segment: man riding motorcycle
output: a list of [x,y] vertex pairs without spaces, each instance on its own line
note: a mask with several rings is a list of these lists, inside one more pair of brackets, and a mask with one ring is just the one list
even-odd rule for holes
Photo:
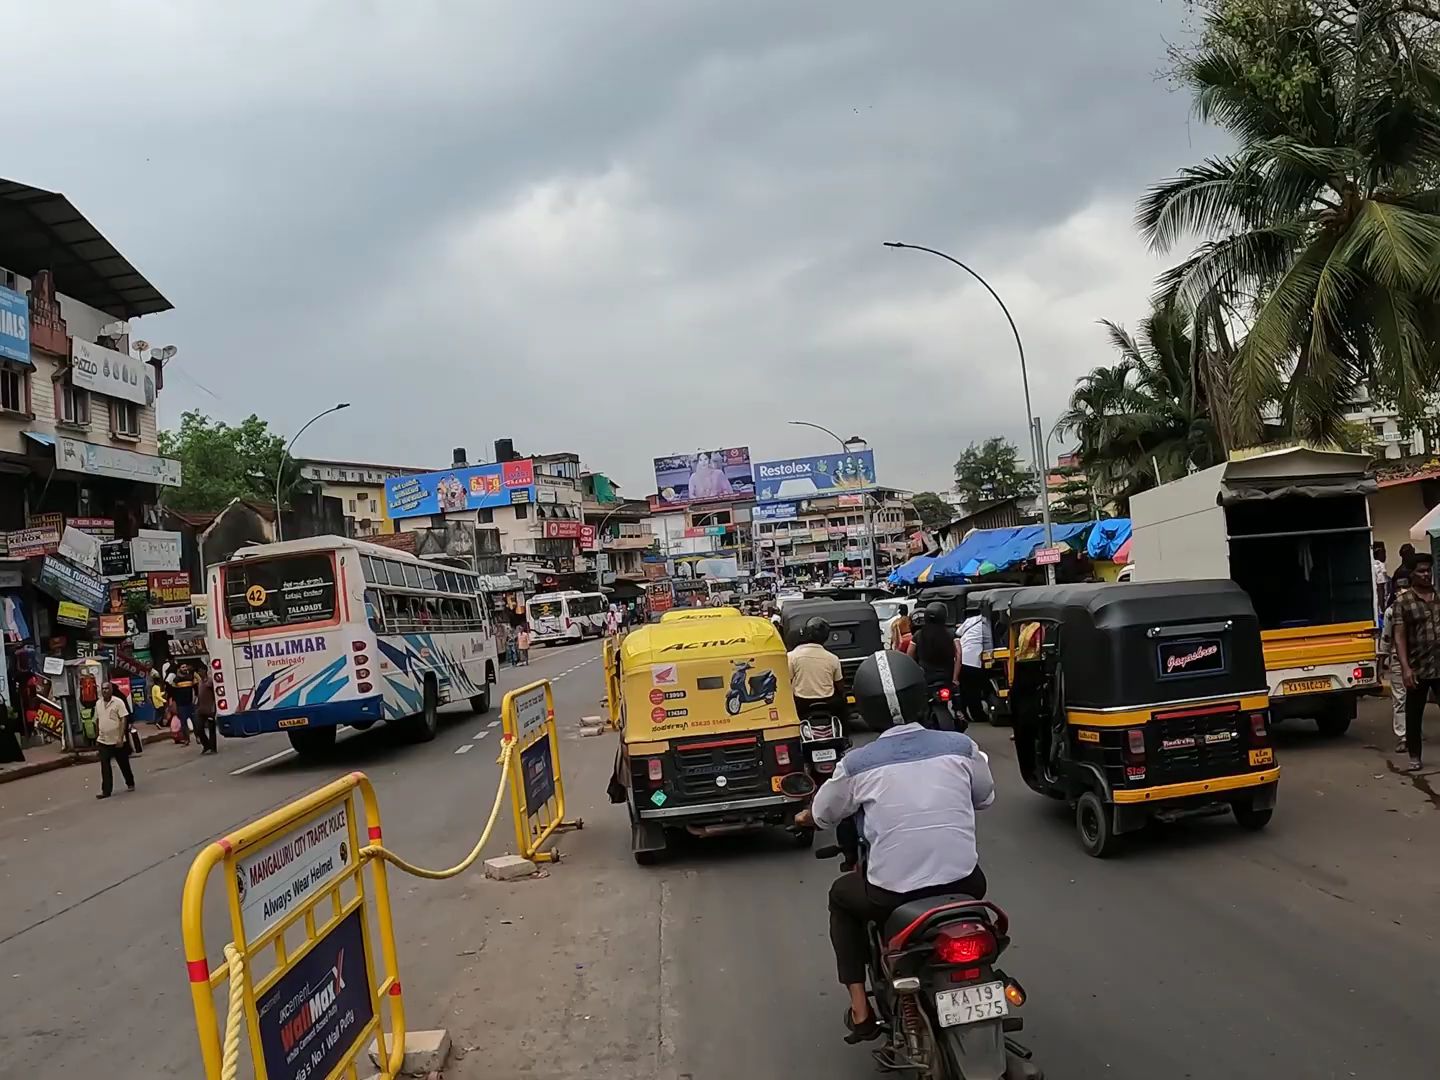
[[788,664],[793,694],[801,717],[807,716],[812,709],[840,717],[844,715],[844,679],[840,659],[826,648],[831,632],[830,624],[824,618],[812,617],[803,625],[800,643],[788,653]]
[[905,901],[943,894],[964,894],[981,900],[987,884],[977,858],[975,812],[993,804],[996,788],[985,756],[967,735],[922,727],[929,708],[929,690],[921,666],[904,654],[885,650],[865,660],[855,675],[853,690],[863,718],[879,738],[842,758],[833,776],[816,791],[811,808],[795,819],[797,824],[835,829],[856,813],[868,850],[862,866],[837,878],[829,892],[830,932],[840,982],[847,988],[851,1002],[845,1018],[851,1043],[878,1037],[881,1032],[864,987],[868,953],[867,922],[882,922]]

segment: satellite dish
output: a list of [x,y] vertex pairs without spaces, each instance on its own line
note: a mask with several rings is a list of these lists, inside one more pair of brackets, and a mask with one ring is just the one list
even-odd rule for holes
[[[132,343],[132,348],[137,351],[142,353],[146,351],[150,348],[149,343],[143,340],[139,340]],[[115,326],[119,324],[111,324]]]

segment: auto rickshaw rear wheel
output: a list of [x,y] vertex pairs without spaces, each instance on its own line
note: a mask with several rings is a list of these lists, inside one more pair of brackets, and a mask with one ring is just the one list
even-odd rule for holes
[[1118,845],[1118,838],[1114,830],[1109,809],[1099,795],[1092,791],[1086,791],[1080,795],[1075,804],[1076,824],[1082,847],[1091,857],[1104,858],[1113,853]]
[[1258,831],[1266,827],[1269,823],[1273,815],[1273,808],[1256,809],[1248,805],[1237,803],[1233,805],[1233,811],[1238,824],[1247,830]]

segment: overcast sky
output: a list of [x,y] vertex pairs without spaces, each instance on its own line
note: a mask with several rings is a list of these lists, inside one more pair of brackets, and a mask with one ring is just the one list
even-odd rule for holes
[[1097,319],[1138,320],[1158,267],[1129,224],[1142,188],[1217,148],[1217,137],[1189,120],[1189,101],[1156,79],[1167,42],[1181,35],[1180,0],[955,0],[678,3],[674,0],[503,2],[67,3],[7,12],[5,176],[66,193],[178,308],[138,322],[139,337],[180,347],[161,399],[162,424],[193,408],[233,421],[255,411],[286,435],[327,404],[348,399],[353,407],[312,427],[296,453],[440,467],[456,445],[488,460],[494,438],[510,435],[523,452],[572,450],[637,496],[653,491],[650,459],[668,453],[748,443],[756,459],[829,451],[825,437],[784,423],[803,418],[870,439],[882,481],[916,489],[948,486],[953,459],[970,442],[996,433],[1024,440],[1024,409],[1015,350],[1002,314],[977,284],[935,257],[880,247],[891,238],[941,248],[975,265],[1008,301],[1026,343],[1035,408],[1050,426],[1078,374],[1112,358]]

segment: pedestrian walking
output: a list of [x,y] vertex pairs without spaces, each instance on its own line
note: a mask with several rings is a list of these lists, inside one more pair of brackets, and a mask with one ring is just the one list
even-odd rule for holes
[[175,741],[181,745],[189,745],[195,710],[195,697],[196,679],[190,664],[182,663],[175,666],[169,689],[179,723]]
[[129,733],[131,710],[123,696],[116,693],[112,684],[106,681],[101,688],[101,697],[95,704],[96,740],[98,745],[102,785],[97,799],[109,799],[113,790],[112,763],[118,765],[128,791],[134,791],[136,786],[130,762]]
[[509,665],[514,666],[518,665],[518,656],[517,635],[514,627],[509,622],[502,624],[505,641],[506,660]]
[[1440,598],[1435,593],[1433,581],[1433,557],[1427,553],[1416,553],[1411,571],[1409,590],[1397,597],[1394,607],[1394,644],[1407,694],[1405,705],[1405,739],[1410,771],[1417,772],[1422,768],[1422,728],[1424,711],[1430,695],[1440,687]]
[[531,642],[531,634],[527,624],[521,624],[516,636],[516,644],[518,655],[518,666],[529,666],[529,653]]
[[966,618],[956,632],[957,644],[954,679],[959,689],[963,710],[971,723],[984,723],[987,719],[983,704],[988,683],[982,665],[982,653],[986,649],[989,636],[989,622],[984,616],[976,614]]
[[201,665],[198,670],[197,679],[195,717],[195,728],[197,738],[201,744],[201,756],[218,753],[216,695],[212,676],[206,667]]
[[[1392,729],[1396,739],[1395,750],[1396,754],[1406,752],[1405,732],[1406,728],[1405,715],[1407,691],[1394,647],[1395,611],[1393,597],[1389,605],[1383,612],[1381,630],[1379,638],[1379,655],[1390,687],[1392,700]],[[1409,588],[1408,571],[1401,567],[1390,582],[1396,597],[1403,595]]]
[[1386,609],[1388,600],[1390,596],[1390,576],[1386,567],[1386,548],[1383,542],[1377,541],[1372,544],[1372,573],[1377,601],[1377,610],[1382,612]]

